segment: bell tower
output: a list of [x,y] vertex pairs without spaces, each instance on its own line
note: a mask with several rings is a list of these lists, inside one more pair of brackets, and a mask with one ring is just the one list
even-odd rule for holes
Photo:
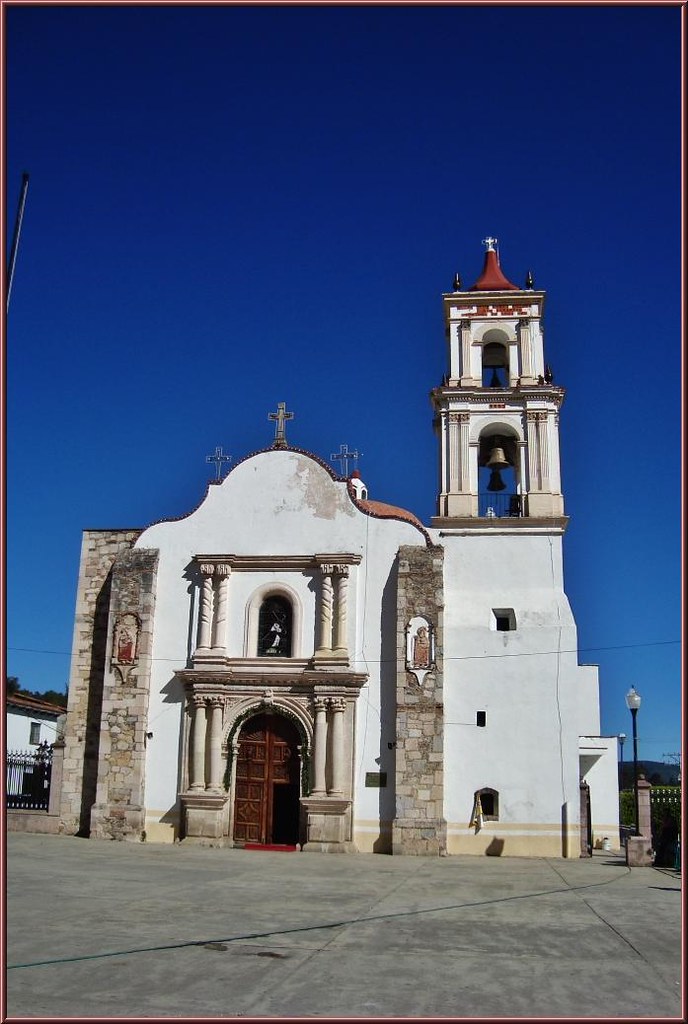
[[442,384],[431,392],[440,447],[440,489],[434,526],[470,525],[473,520],[498,519],[520,520],[547,519],[563,527],[564,511],[559,458],[558,421],[565,390],[554,385],[552,374],[544,358],[542,321],[545,293],[535,289],[530,271],[522,289],[511,283],[501,270],[496,238],[487,237],[483,271],[474,285],[464,291],[457,273],[453,291],[443,295],[445,330],[448,343],[449,371]]

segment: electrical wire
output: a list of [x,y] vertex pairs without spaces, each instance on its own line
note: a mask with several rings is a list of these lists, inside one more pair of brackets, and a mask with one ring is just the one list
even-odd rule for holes
[[[680,645],[682,640],[669,640],[628,644],[545,651],[471,655],[451,657],[444,656],[443,661],[447,662],[490,659],[499,658],[544,656],[551,655],[592,653],[604,651],[622,650],[674,645]],[[72,652],[9,646],[5,650],[14,652],[70,656]],[[367,664],[384,664],[397,661],[394,659],[369,659],[363,653],[360,658]],[[179,663],[180,658],[168,658],[156,657],[148,660],[155,662]]]

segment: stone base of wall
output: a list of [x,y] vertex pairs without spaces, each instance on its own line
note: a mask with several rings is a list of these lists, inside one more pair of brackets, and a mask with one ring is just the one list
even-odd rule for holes
[[393,824],[392,845],[392,854],[399,855],[439,856],[447,854],[446,820],[442,819],[396,819]]
[[203,791],[195,792],[191,791],[181,795],[181,801],[183,809],[184,833],[184,841],[197,839],[221,840],[225,832],[225,809],[230,795],[225,792],[215,794]]
[[143,841],[143,836],[145,825],[145,809],[135,805],[101,805],[97,804],[92,807],[90,838],[138,842]]
[[69,831],[63,818],[59,815],[51,815],[45,812],[39,812],[27,810],[7,810],[6,815],[6,825],[7,831],[17,832],[72,835],[76,833],[77,828]]
[[327,853],[344,852],[356,852],[356,847],[350,837],[351,800],[332,797],[308,797],[301,800],[302,813],[305,814],[306,823],[305,827],[306,841],[302,847],[302,851]]

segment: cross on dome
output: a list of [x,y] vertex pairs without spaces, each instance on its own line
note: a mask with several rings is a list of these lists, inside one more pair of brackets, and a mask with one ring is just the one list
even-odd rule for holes
[[216,469],[216,478],[217,480],[221,479],[221,468],[223,463],[231,461],[232,456],[223,454],[223,446],[216,446],[214,455],[210,455],[206,456],[206,463],[215,463]]
[[334,462],[339,462],[342,473],[345,477],[349,477],[349,461],[352,460],[355,462],[359,458],[359,454],[357,450],[351,451],[348,450],[348,444],[341,444],[339,453],[331,453],[330,460]]
[[273,443],[273,447],[280,448],[287,447],[285,422],[294,418],[294,413],[286,410],[286,402],[278,402],[277,412],[268,414],[268,419],[276,422],[275,433],[275,437]]
[[499,239],[489,236],[482,240],[482,244],[486,246],[486,251],[495,251],[498,240]]

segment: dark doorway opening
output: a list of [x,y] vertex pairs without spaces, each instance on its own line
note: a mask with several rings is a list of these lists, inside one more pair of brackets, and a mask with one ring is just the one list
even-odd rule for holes
[[245,723],[240,732],[236,772],[234,827],[233,840],[239,845],[295,845],[299,837],[299,776],[300,764],[299,751],[300,737],[294,724],[285,717],[276,713],[265,713],[254,716]]

